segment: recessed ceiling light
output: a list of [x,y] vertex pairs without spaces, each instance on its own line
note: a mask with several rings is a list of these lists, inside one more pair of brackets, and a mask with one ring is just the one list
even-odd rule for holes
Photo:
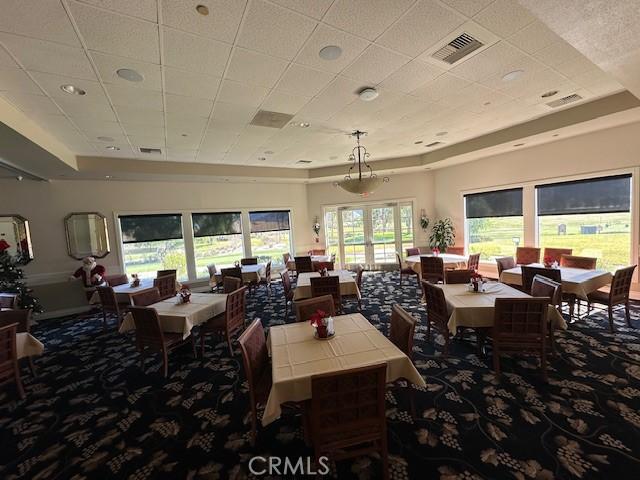
[[297,127],[303,128],[307,128],[311,125],[307,122],[293,122],[292,125],[299,126]]
[[105,148],[109,150],[115,151],[119,151],[120,149],[119,147],[110,145],[111,146],[106,146]]
[[336,60],[341,56],[342,50],[339,46],[330,45],[324,47],[319,51],[319,55],[321,59],[328,60]]
[[375,88],[367,87],[366,87],[359,92],[359,98],[364,101],[371,101],[378,97],[379,93],[378,92]]
[[106,180],[107,179],[111,179],[112,177],[109,175],[105,175]]
[[542,98],[548,98],[553,96],[557,94],[558,94],[558,90],[552,90],[547,92],[546,92],[541,95]]
[[181,136],[184,137],[188,137],[188,134],[184,133],[182,133]]
[[140,82],[144,80],[144,78],[141,74],[136,71],[132,69],[126,68],[121,68],[116,71],[116,74],[121,78],[128,81],[135,82]]
[[515,144],[512,146],[517,147],[523,146],[526,144],[524,143],[517,143],[519,144]]
[[85,93],[87,92],[82,89],[71,84],[65,84],[60,87],[65,93],[76,95],[80,95],[81,96],[87,94]]
[[523,75],[524,71],[525,70],[515,70],[510,72],[509,72],[502,77],[503,82],[504,81],[512,81],[517,79]]
[[423,143],[423,141],[418,141],[414,142],[414,144],[418,145]]
[[446,131],[440,131],[442,132],[438,132],[434,135],[439,137],[447,135],[449,133]]
[[207,16],[209,13],[209,8],[205,5],[200,4],[196,6],[196,11],[200,14],[204,16]]
[[266,161],[266,158],[264,157],[258,157],[258,160],[261,161]]
[[100,141],[111,142],[115,141],[114,140],[114,138],[107,136],[99,136],[95,138]]

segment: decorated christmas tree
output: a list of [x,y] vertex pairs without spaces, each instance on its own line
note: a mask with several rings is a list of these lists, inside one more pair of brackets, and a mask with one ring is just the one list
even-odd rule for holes
[[19,308],[26,309],[31,309],[35,312],[42,312],[42,307],[37,299],[31,294],[31,290],[25,284],[23,271],[20,267],[20,258],[11,256],[8,251],[10,246],[4,239],[0,239],[0,293],[12,293],[17,294],[18,304]]

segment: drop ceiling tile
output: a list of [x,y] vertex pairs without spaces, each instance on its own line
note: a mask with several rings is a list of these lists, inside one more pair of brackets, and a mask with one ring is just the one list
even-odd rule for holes
[[160,138],[153,136],[129,136],[129,141],[138,151],[139,147],[150,148],[158,148],[165,149],[165,141],[164,137]]
[[[118,143],[114,142],[108,144],[104,143],[90,142],[91,146],[97,151],[100,156],[110,157],[125,158],[129,158],[134,155],[134,152],[130,145],[126,142],[122,143]],[[113,150],[106,147],[113,146],[118,148],[120,150]]]
[[381,87],[404,93],[408,93],[414,91],[419,87],[441,75],[445,71],[435,66],[418,60],[413,60],[400,68],[395,72],[384,80],[380,85]]
[[2,0],[2,15],[0,15],[0,31],[7,32],[78,47],[81,46],[73,27],[60,1],[56,0]]
[[438,102],[449,108],[462,108],[473,113],[482,113],[492,108],[510,102],[511,98],[501,93],[497,92],[479,84],[474,83],[458,92],[454,95],[445,97]]
[[164,128],[164,113],[162,112],[141,109],[128,106],[118,105],[120,106],[115,107],[118,117],[122,123],[128,126],[136,125],[137,126],[142,126],[147,125],[151,128]]
[[164,67],[165,81],[165,93],[201,98],[214,99],[220,83],[220,78],[209,76],[198,73],[185,71],[169,67]]
[[[223,41],[233,43],[247,0],[213,0],[205,1],[183,0],[162,0],[161,6],[163,24],[201,36]],[[200,4],[209,7],[209,15],[204,16],[198,13],[195,7]]]
[[191,35],[172,29],[163,27],[164,49],[164,64],[170,66],[176,67],[195,72],[217,77],[222,77],[231,49],[230,45],[218,41]]
[[272,0],[276,3],[282,6],[317,19],[321,19],[325,14],[334,0],[315,0],[311,1],[307,0]]
[[514,34],[509,38],[509,42],[526,52],[532,54],[562,40],[561,38],[540,21],[536,20]]
[[26,70],[60,74],[66,75],[70,77],[97,80],[90,63],[82,49],[69,46],[26,37],[2,33],[0,33],[0,41],[18,60]]
[[29,77],[25,72],[19,69],[11,68],[0,68],[0,91],[20,92],[36,94],[40,94],[42,93],[40,89]]
[[524,56],[518,58],[515,62],[505,66],[499,70],[496,74],[478,82],[484,85],[495,90],[500,90],[509,89],[512,81],[507,81],[503,80],[503,76],[507,73],[519,70],[523,70],[523,78],[518,80],[524,80],[538,71],[547,69],[548,67],[534,58],[528,56]]
[[228,103],[226,102],[216,101],[214,107],[211,117],[211,129],[219,128],[222,125],[228,125],[229,128],[237,128],[248,124],[254,116],[257,110],[255,107]]
[[89,49],[139,60],[151,63],[159,63],[159,41],[157,24],[102,10],[83,4],[75,2],[69,2],[70,9],[81,34],[85,40]]
[[188,136],[184,137],[180,134],[167,134],[167,138],[166,142],[167,148],[196,150],[198,149],[202,135],[198,136]]
[[[91,121],[85,121],[81,123],[78,123],[78,128],[88,136],[93,141],[97,140],[97,137],[111,137],[115,139],[118,137],[124,137],[123,131],[119,123],[115,122],[107,122],[96,120]],[[106,140],[110,142],[114,140]]]
[[111,10],[128,15],[145,19],[153,22],[157,22],[157,0],[151,0],[79,0],[85,3],[106,9]]
[[[94,103],[109,104],[104,94],[102,87],[99,82],[85,79],[77,79],[61,75],[38,72],[30,72],[37,83],[46,91],[48,95],[55,98],[60,97],[67,99],[71,103],[92,104]],[[85,91],[87,94],[82,96],[69,94],[62,90],[60,86],[71,84]]]
[[198,153],[196,149],[191,149],[187,147],[183,147],[177,146],[173,147],[168,145],[166,154],[169,161],[184,162],[195,162],[197,154]]
[[223,80],[218,97],[221,102],[257,107],[261,104],[269,90],[263,87],[252,86],[242,83],[229,80]]
[[42,115],[61,115],[62,113],[54,103],[47,96],[18,92],[0,92],[0,95],[22,111],[30,114],[36,112]]
[[555,66],[555,70],[568,77],[573,78],[589,72],[596,73],[600,72],[604,74],[604,72],[585,57],[579,55],[573,59]]
[[227,71],[225,77],[231,80],[241,81],[251,85],[272,88],[284,72],[289,63],[282,59],[235,47],[233,50]]
[[210,115],[213,102],[209,100],[192,97],[183,96],[171,94],[165,94],[166,108],[166,112],[169,114],[180,114],[207,117]]
[[116,121],[115,115],[111,107],[108,103],[102,103],[90,104],[77,101],[78,99],[58,97],[54,99],[54,100],[64,112],[80,124],[85,121],[92,120]]
[[[286,59],[293,59],[316,26],[316,22],[289,10],[272,5],[260,0],[253,0],[249,6],[237,40],[238,45]],[[270,27],[265,28],[266,24]]]
[[408,62],[411,58],[393,52],[382,47],[372,44],[349,66],[341,74],[369,85],[375,85],[381,82],[386,78]]
[[[97,52],[91,52],[91,56],[96,64],[99,74],[103,82],[107,84],[114,84],[158,91],[162,91],[161,73],[159,65],[151,63],[136,61],[128,58],[109,55]],[[122,68],[131,69],[139,73],[144,79],[139,82],[134,82],[123,79],[117,75],[117,71]]]
[[410,56],[415,57],[430,47],[449,33],[464,23],[466,19],[458,13],[443,6],[434,0],[421,0],[408,11],[403,17],[375,41],[383,45]]
[[443,2],[465,15],[471,17],[487,6],[495,0],[442,0]]
[[133,124],[123,123],[122,127],[124,131],[127,136],[135,136],[148,135],[153,136],[157,138],[164,136],[164,123],[159,124],[151,125],[147,123]]
[[283,113],[294,114],[298,112],[310,99],[309,97],[298,96],[275,90],[273,89],[261,106],[261,109]]
[[197,136],[198,140],[202,135],[207,125],[208,119],[204,117],[188,114],[179,114],[167,113],[166,118],[166,127],[168,134],[174,137],[185,135],[192,138]]
[[503,38],[508,37],[537,19],[527,9],[523,7],[515,0],[496,0],[496,1],[474,16],[474,20]]
[[292,64],[283,76],[277,86],[278,90],[301,96],[311,97],[316,95],[332,81],[336,77],[332,74],[305,67],[300,65]]
[[479,81],[488,78],[497,73],[501,73],[507,67],[516,63],[525,61],[528,57],[519,50],[504,41],[500,41],[472,57],[464,61],[450,70],[450,72],[460,77],[470,81]]
[[569,82],[566,78],[554,70],[548,69],[544,69],[527,73],[518,79],[508,82],[503,82],[500,89],[501,92],[515,98],[524,97],[534,95],[540,95],[548,91],[558,89]]
[[303,121],[306,119],[313,119],[326,120],[350,103],[357,99],[357,91],[360,87],[360,83],[344,77],[337,77],[323,92],[312,100],[300,110],[295,118]]
[[141,108],[147,110],[163,111],[163,102],[161,92],[136,88],[128,85],[110,84],[105,86],[114,106],[122,105],[128,107]]
[[413,4],[415,0],[336,0],[323,19],[323,21],[338,28],[374,41],[387,28],[394,22]]
[[468,81],[451,74],[445,73],[434,80],[411,92],[412,95],[434,102],[448,96],[454,95],[459,91],[471,84],[472,83]]
[[[319,25],[296,58],[297,63],[321,70],[334,73],[339,73],[363,52],[368,45],[367,41],[349,34],[325,25]],[[319,50],[328,45],[337,45],[343,50],[339,58],[335,60],[325,60],[319,56]]]

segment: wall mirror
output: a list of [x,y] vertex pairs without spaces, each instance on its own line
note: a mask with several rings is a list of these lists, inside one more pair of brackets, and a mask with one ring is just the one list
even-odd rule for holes
[[68,253],[72,258],[80,260],[88,256],[92,256],[98,258],[102,258],[110,253],[109,241],[108,237],[106,217],[99,213],[95,212],[82,212],[78,213],[72,213],[65,217],[64,221],[67,241]]
[[0,240],[4,240],[9,246],[7,250],[9,254],[18,258],[18,264],[24,264],[30,262],[34,258],[28,221],[23,217],[19,215],[0,215]]

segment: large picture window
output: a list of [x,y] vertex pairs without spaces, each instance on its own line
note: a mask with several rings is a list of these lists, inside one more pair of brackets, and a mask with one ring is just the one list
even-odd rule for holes
[[406,252],[406,249],[414,247],[413,211],[412,204],[403,204],[399,206],[400,212],[400,224],[402,248],[402,252]]
[[137,274],[142,278],[152,278],[156,276],[157,270],[166,269],[177,269],[178,279],[187,279],[185,248],[182,232],[182,216],[178,214],[159,214],[155,215],[128,215],[119,217],[123,248],[123,258],[126,275]]
[[612,270],[629,264],[631,243],[631,175],[622,175],[609,177],[536,186],[538,223],[538,243],[540,247],[572,248],[574,255],[594,257],[598,259],[598,268]]
[[522,209],[522,188],[512,189],[465,195],[465,214],[467,238],[467,251],[472,254],[480,252],[482,260],[491,260],[504,256],[514,256],[517,247],[523,242],[524,230],[524,225]]
[[192,219],[194,242],[194,249],[197,277],[208,277],[208,265],[215,264],[217,268],[232,266],[244,254],[241,220],[241,212],[216,212],[214,213],[192,213]]
[[289,210],[281,210],[279,211],[257,211],[249,212],[250,228],[250,239],[252,256],[258,257],[259,262],[265,263],[271,260],[274,265],[280,266],[283,265],[283,254],[288,253],[292,251],[291,243],[290,214]]

